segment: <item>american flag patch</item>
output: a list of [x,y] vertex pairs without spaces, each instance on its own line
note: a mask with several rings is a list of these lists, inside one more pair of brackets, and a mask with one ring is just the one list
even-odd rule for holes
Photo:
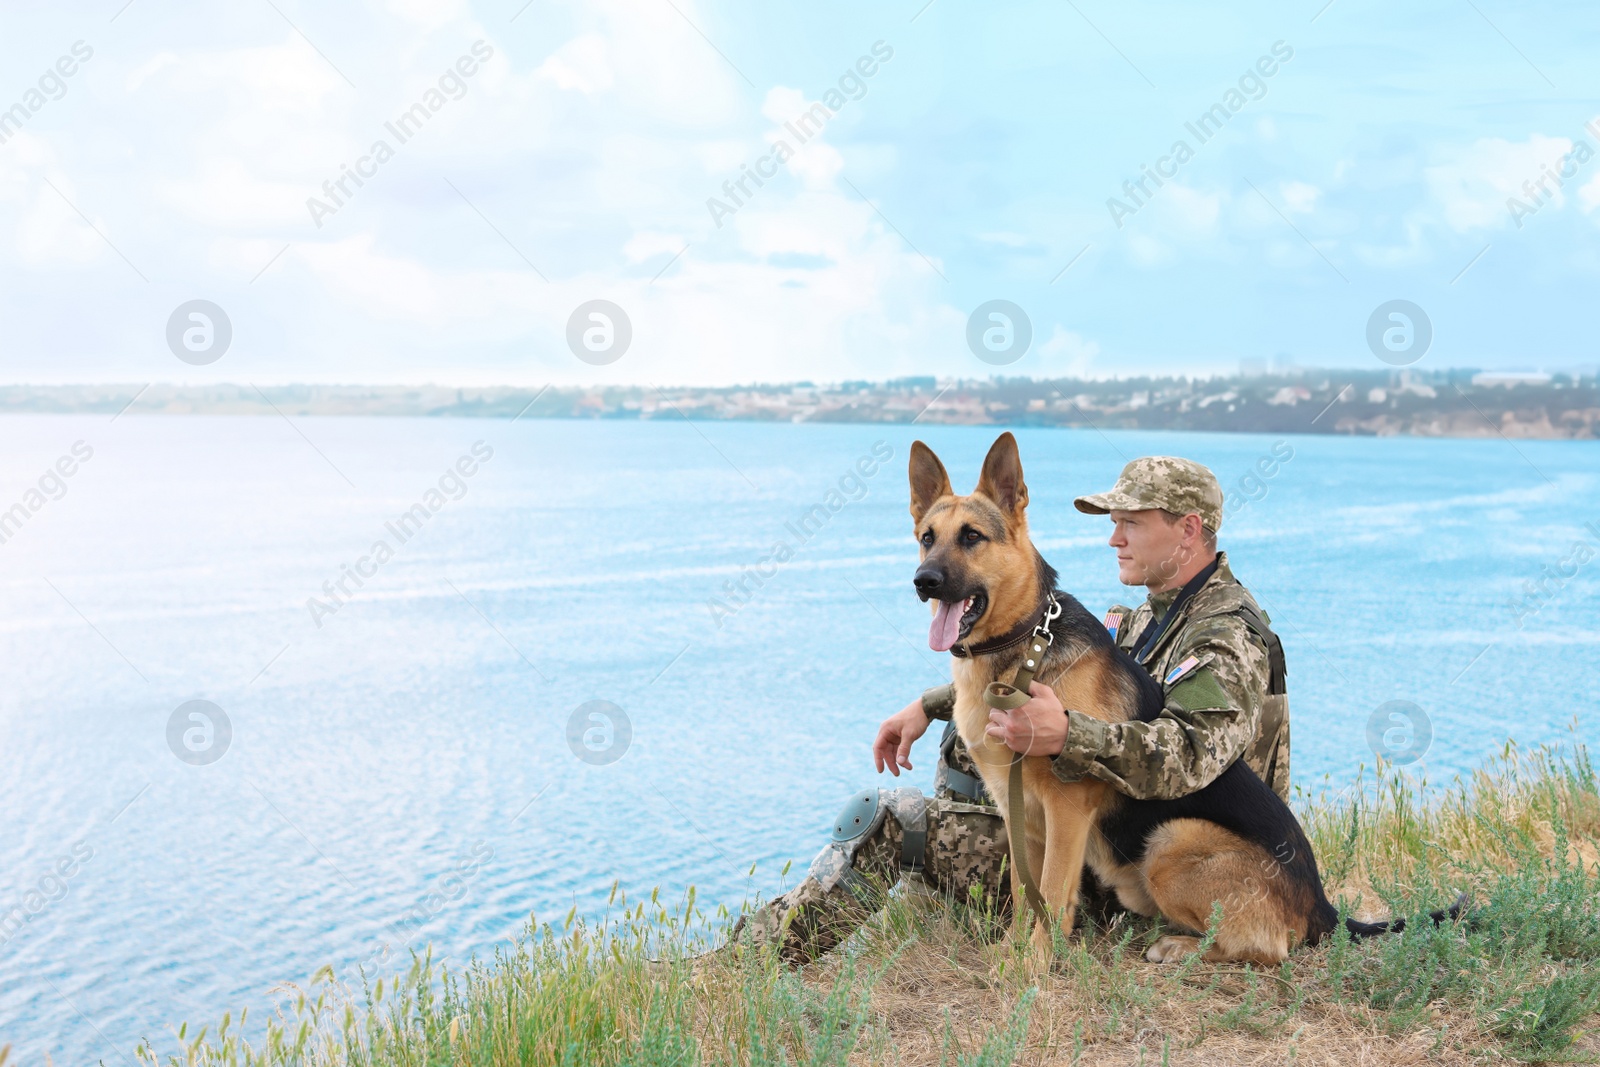
[[1165,677],[1164,684],[1169,686],[1181,678],[1190,671],[1199,665],[1199,659],[1190,655],[1173,668]]
[[1106,613],[1103,620],[1103,624],[1114,640],[1117,636],[1124,617],[1123,613],[1113,610]]

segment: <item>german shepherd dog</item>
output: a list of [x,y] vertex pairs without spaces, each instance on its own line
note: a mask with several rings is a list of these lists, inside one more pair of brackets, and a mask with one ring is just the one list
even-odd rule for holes
[[[1021,646],[952,661],[957,698],[953,721],[1008,825],[1023,818],[1028,855],[1011,857],[1014,900],[1023,900],[1020,863],[1028,863],[1052,920],[1070,935],[1084,862],[1130,912],[1163,919],[1187,933],[1162,937],[1146,953],[1151,962],[1173,962],[1196,950],[1218,901],[1222,916],[1206,960],[1277,964],[1299,943],[1315,944],[1336,927],[1338,913],[1326,898],[1312,849],[1290,809],[1241,758],[1197,793],[1174,800],[1134,800],[1095,780],[1066,783],[1055,777],[1048,757],[1023,758],[1024,812],[1007,811],[1011,750],[985,735],[991,718],[982,695],[989,682],[1010,682],[1024,654]],[[909,464],[911,511],[921,551],[914,582],[918,597],[934,604],[929,646],[940,652],[1008,634],[1034,616],[1053,591],[1061,608],[1036,680],[1052,687],[1064,706],[1108,722],[1157,719],[1164,705],[1163,687],[1115,643],[1103,626],[1072,596],[1055,590],[1056,573],[1031,545],[1025,515],[1028,496],[1015,439],[1005,432],[992,444],[974,493],[956,497],[943,464],[921,440],[913,443]],[[1048,961],[1052,934],[1041,921],[1031,930],[1035,962]],[[1404,922],[1368,923],[1345,921],[1353,936],[1368,936],[1402,928]],[[1029,910],[1018,904],[1014,934],[1027,933]]]

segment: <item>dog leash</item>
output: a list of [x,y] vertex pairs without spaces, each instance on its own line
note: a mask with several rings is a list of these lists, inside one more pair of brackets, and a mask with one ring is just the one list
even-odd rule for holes
[[[1053,643],[1054,636],[1049,626],[1061,613],[1060,603],[1051,591],[1041,620],[1034,629],[1012,683],[993,682],[988,685],[983,694],[984,703],[992,709],[1010,711],[1021,707],[1030,700],[1029,688],[1037,673],[1042,668],[1044,655]],[[1050,918],[1027,858],[1025,827],[1025,802],[1022,777],[1022,753],[1013,753],[1009,771],[1007,826],[1012,864],[1023,886],[1025,900],[1039,921],[1049,926]]]

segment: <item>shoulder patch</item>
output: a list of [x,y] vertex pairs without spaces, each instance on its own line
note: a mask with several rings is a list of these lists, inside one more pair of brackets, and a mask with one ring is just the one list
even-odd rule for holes
[[1124,617],[1124,613],[1116,610],[1110,610],[1104,615],[1103,624],[1113,639],[1117,637]]
[[1200,666],[1200,659],[1193,654],[1184,659],[1170,670],[1163,680],[1163,685],[1170,686]]
[[1166,689],[1166,705],[1192,712],[1225,710],[1235,707],[1233,700],[1222,686],[1212,671],[1203,664]]

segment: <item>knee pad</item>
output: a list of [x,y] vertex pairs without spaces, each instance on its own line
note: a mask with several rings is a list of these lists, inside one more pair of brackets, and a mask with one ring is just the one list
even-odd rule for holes
[[853,872],[853,858],[861,844],[881,828],[886,817],[893,816],[902,830],[901,866],[906,869],[920,870],[925,860],[927,833],[927,801],[919,789],[909,787],[892,790],[867,789],[854,794],[847,802],[834,822],[830,842],[814,860],[807,874],[829,889]]
[[[880,790],[874,788],[861,791],[852,796],[836,819],[830,840],[837,844],[848,844],[864,837],[881,823],[882,809]],[[848,850],[853,854],[854,848]]]
[[[852,796],[836,820],[831,839],[836,844],[848,845],[865,837],[879,827],[885,814],[892,815],[903,830],[925,835],[927,802],[921,791],[913,787],[904,787],[892,790],[865,790]],[[916,847],[920,851],[923,846],[919,843]]]
[[858,792],[849,799],[834,822],[828,845],[813,859],[806,876],[815,879],[824,891],[830,891],[842,882],[854,893],[859,877],[853,870],[853,858],[862,843],[881,826],[888,811],[881,801],[880,790],[873,788]]

